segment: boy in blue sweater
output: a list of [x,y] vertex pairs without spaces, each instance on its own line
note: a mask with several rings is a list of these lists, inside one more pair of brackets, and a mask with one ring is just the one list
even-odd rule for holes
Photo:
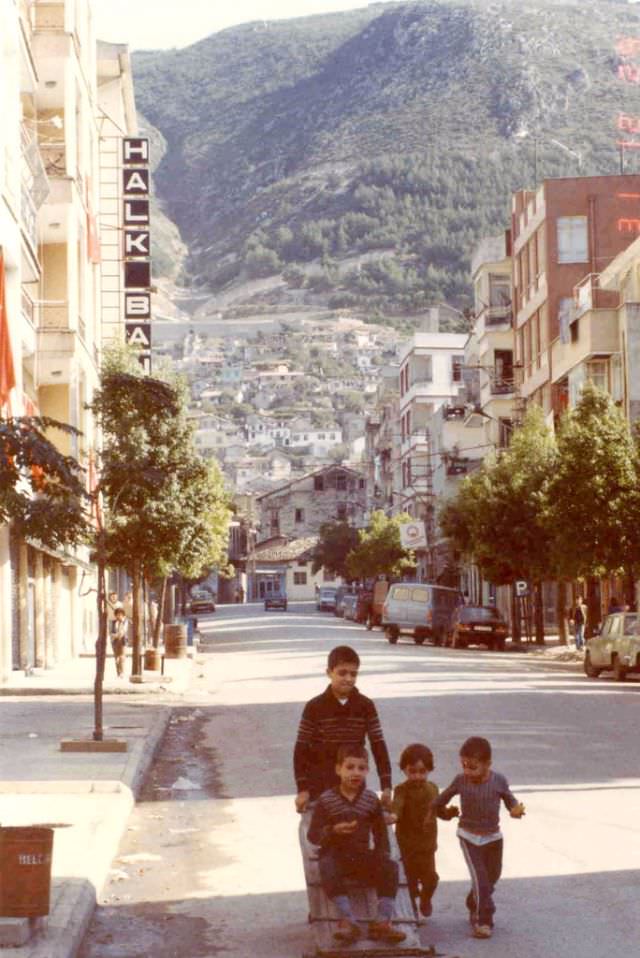
[[[460,814],[457,833],[472,881],[472,888],[466,899],[475,938],[484,939],[491,938],[494,912],[493,892],[501,873],[502,865],[503,839],[499,825],[500,802],[504,802],[512,818],[521,818],[525,813],[525,808],[512,793],[505,777],[491,769],[492,750],[487,738],[471,737],[464,742],[460,750],[462,773],[456,776],[453,781],[432,803],[437,815],[445,809],[451,817]],[[454,807],[444,809],[456,794],[460,797],[461,811]]]

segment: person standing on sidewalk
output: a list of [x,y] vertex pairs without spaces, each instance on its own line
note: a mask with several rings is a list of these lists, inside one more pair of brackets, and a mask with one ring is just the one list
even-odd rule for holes
[[115,661],[117,677],[124,678],[125,660],[126,653],[125,653],[128,637],[128,621],[126,617],[124,609],[121,607],[115,610],[115,614],[114,627],[111,639],[112,648]]
[[587,615],[587,608],[581,595],[577,600],[573,615],[574,630],[574,634],[576,650],[580,650],[584,648],[584,633]]

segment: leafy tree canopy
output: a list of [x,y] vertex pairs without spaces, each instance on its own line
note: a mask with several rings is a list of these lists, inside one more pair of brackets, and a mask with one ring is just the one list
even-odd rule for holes
[[313,555],[312,572],[316,573],[323,568],[331,574],[348,580],[350,578],[347,568],[347,556],[357,545],[359,540],[357,530],[344,521],[336,521],[322,524],[320,528],[320,538]]
[[348,555],[346,565],[349,578],[363,580],[383,575],[393,578],[399,577],[415,567],[414,554],[402,546],[400,538],[400,526],[411,520],[410,516],[404,513],[389,517],[382,511],[375,511],[372,515],[367,529],[358,531],[358,544]]

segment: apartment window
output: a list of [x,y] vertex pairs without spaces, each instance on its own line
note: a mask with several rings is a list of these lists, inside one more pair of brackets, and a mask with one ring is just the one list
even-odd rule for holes
[[608,360],[594,360],[586,363],[586,378],[592,382],[596,387],[605,391],[609,389]]
[[347,505],[344,503],[339,503],[337,507],[337,517],[338,521],[347,521]]
[[272,511],[270,514],[270,530],[272,534],[277,534],[279,531],[279,515],[278,511]]
[[347,480],[345,474],[339,473],[336,477],[336,489],[339,491],[346,491],[347,487]]
[[455,355],[451,357],[451,364],[452,382],[457,383],[462,382],[462,368],[464,361],[464,355]]
[[558,263],[563,264],[588,262],[588,241],[587,216],[558,217],[557,227]]
[[323,433],[318,433],[317,436],[318,441],[326,439],[325,438],[325,434]]
[[314,491],[324,491],[324,476],[320,475],[314,476]]
[[498,430],[498,442],[499,448],[506,448],[509,446],[513,429],[513,424],[510,418],[502,418],[499,419]]
[[362,478],[360,478],[358,482],[358,488],[361,490],[365,488],[365,480]]
[[494,378],[494,393],[507,393],[513,390],[513,354],[512,350],[495,350],[494,355],[494,367],[495,371]]
[[491,274],[489,277],[489,304],[491,308],[509,306],[511,301],[511,293],[510,282],[508,278]]
[[293,577],[294,585],[307,585],[307,572],[294,572]]
[[304,510],[301,508],[295,508],[295,523],[304,523]]

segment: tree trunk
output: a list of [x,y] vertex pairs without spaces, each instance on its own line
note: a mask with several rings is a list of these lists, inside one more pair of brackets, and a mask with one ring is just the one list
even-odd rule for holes
[[600,623],[601,613],[598,585],[598,579],[592,576],[586,579],[587,591],[587,621],[585,631],[585,637],[590,638],[593,634],[594,628]]
[[558,632],[559,644],[564,645],[568,645],[567,610],[567,583],[563,580],[558,580],[557,584],[556,599],[556,617]]
[[142,651],[141,604],[142,578],[141,563],[138,561],[134,561],[132,571],[133,624],[132,657],[132,668],[131,672],[132,676],[141,676],[142,672]]
[[515,583],[511,583],[511,612],[512,634],[512,642],[521,642],[521,630],[520,607],[516,594],[516,588]]
[[164,621],[164,614],[168,580],[166,576],[162,580],[162,584],[159,599],[153,638],[153,646],[156,650],[159,645],[162,625]]
[[544,605],[543,584],[537,581],[534,585],[534,615],[535,637],[536,644],[544,645],[545,641],[544,618]]
[[97,603],[99,629],[96,644],[96,671],[94,683],[94,724],[93,741],[103,741],[103,689],[108,633],[106,584],[106,569],[104,561],[98,558],[98,580]]

